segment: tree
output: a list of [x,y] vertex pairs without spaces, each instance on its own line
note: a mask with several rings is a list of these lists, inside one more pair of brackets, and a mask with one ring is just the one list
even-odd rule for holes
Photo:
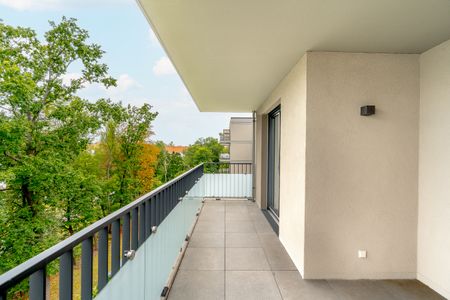
[[142,190],[142,194],[150,191],[158,185],[159,183],[156,177],[156,169],[158,161],[158,157],[161,150],[155,145],[150,143],[142,143],[142,151],[140,159],[140,169],[138,172],[138,176]]
[[212,137],[206,138],[201,138],[197,140],[194,144],[189,146],[185,153],[185,160],[187,165],[191,168],[201,163],[215,162],[219,162],[220,154],[225,152],[225,147],[218,142],[218,140]]
[[160,183],[164,183],[174,178],[179,175],[186,170],[186,166],[184,162],[183,157],[178,153],[170,153],[166,150],[166,146],[162,141],[155,143],[159,149],[158,161],[157,166],[156,174],[158,179],[159,179]]
[[[0,257],[0,272],[20,263],[41,251],[57,241],[61,235],[56,230],[59,226],[57,219],[62,213],[59,205],[62,201],[68,204],[66,210],[73,211],[67,195],[76,191],[78,195],[87,189],[84,184],[88,180],[73,167],[75,160],[86,148],[92,136],[100,126],[99,107],[75,95],[85,84],[98,83],[106,87],[115,85],[115,80],[108,76],[106,65],[100,62],[103,52],[98,44],[88,44],[88,32],[77,26],[76,20],[64,18],[59,24],[50,21],[51,28],[45,35],[43,41],[39,40],[32,29],[10,26],[0,23],[0,172],[9,189],[0,193],[3,212],[0,222]],[[81,67],[79,77],[66,81],[68,70],[74,64]],[[75,176],[67,176],[68,169]]]
[[[103,183],[103,192],[100,201],[100,206],[104,216],[128,203],[147,191],[143,181],[142,165],[141,161],[145,149],[144,145],[151,135],[151,122],[156,118],[157,113],[151,111],[152,107],[148,104],[144,104],[143,106],[139,107],[130,106],[124,107],[120,105],[111,109],[103,109],[105,117],[104,123],[106,124],[101,133],[101,140],[96,153],[100,160],[101,167],[105,172],[100,176]],[[102,107],[111,108],[112,104],[103,100],[98,104]]]

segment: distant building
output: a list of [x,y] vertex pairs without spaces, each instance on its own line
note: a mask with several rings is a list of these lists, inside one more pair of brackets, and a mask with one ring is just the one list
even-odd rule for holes
[[178,153],[182,155],[183,155],[184,151],[189,147],[185,146],[176,146],[166,145],[165,148],[167,152],[172,153]]
[[219,134],[220,136],[220,143],[228,149],[228,153],[222,154],[220,158],[221,162],[248,163],[252,163],[253,139],[253,121],[252,117],[231,117],[229,128],[223,130],[223,132]]

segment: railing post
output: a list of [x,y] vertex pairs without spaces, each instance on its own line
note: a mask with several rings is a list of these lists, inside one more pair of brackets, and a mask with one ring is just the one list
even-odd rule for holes
[[130,250],[130,213],[126,213],[123,217],[122,222],[123,222],[122,229],[122,255],[121,253],[122,261],[122,266],[125,264],[128,259],[124,254],[125,251]]
[[43,268],[35,272],[30,276],[29,283],[30,287],[29,294],[29,299],[32,300],[44,300],[46,297],[46,270],[45,265]]
[[116,219],[112,224],[111,233],[112,231],[111,250],[111,271],[113,277],[119,270],[120,268],[120,219]]
[[138,246],[138,207],[136,207],[132,209],[131,216],[131,249],[133,250],[137,250]]
[[157,217],[157,207],[156,203],[157,199],[156,197],[158,196],[154,195],[150,200],[150,209],[151,213],[150,224],[150,232],[152,227],[156,225]]
[[93,269],[93,263],[92,252],[93,248],[92,241],[92,236],[82,242],[82,246],[81,269],[81,300],[90,300],[92,299]]
[[7,300],[7,294],[8,292],[5,288],[4,290],[0,290],[0,300]]
[[138,243],[138,247],[139,247],[144,243],[145,237],[145,209],[144,204],[140,204],[142,205],[139,205],[139,232],[138,234],[139,238]]
[[108,279],[108,228],[106,227],[99,231],[98,238],[98,291],[100,291],[106,286]]
[[59,281],[59,300],[72,300],[73,290],[73,251],[69,250],[60,257]]
[[147,201],[146,201],[144,205],[145,205],[145,238],[147,238],[150,236],[151,232],[151,199]]

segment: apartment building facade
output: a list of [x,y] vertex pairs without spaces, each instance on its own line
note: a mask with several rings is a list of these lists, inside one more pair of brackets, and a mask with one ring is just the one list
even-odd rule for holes
[[220,134],[220,143],[226,147],[228,152],[220,157],[222,162],[239,163],[251,163],[253,160],[253,135],[254,125],[252,117],[231,117],[230,119],[229,128],[225,129]]

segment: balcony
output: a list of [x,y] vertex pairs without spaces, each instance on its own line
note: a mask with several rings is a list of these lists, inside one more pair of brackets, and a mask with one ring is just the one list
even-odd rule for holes
[[220,153],[220,158],[219,158],[221,162],[228,162],[230,159],[230,154],[228,153],[222,153],[221,155]]
[[229,144],[230,142],[230,130],[228,129],[224,129],[222,133],[219,134],[220,138],[220,143],[223,144]]
[[[46,268],[53,261],[59,262],[59,299],[97,299],[101,300],[132,299],[240,299],[444,299],[416,280],[395,281],[391,280],[373,281],[303,280],[260,208],[252,200],[252,164],[215,163],[198,166],[72,236],[19,266],[0,276],[0,300],[7,300],[7,291],[23,280],[28,280],[30,285],[29,300],[47,299]],[[81,244],[81,291],[74,291],[73,282],[74,248]],[[93,273],[93,248],[98,250],[98,272]],[[98,278],[98,286],[93,286],[94,278]]]

